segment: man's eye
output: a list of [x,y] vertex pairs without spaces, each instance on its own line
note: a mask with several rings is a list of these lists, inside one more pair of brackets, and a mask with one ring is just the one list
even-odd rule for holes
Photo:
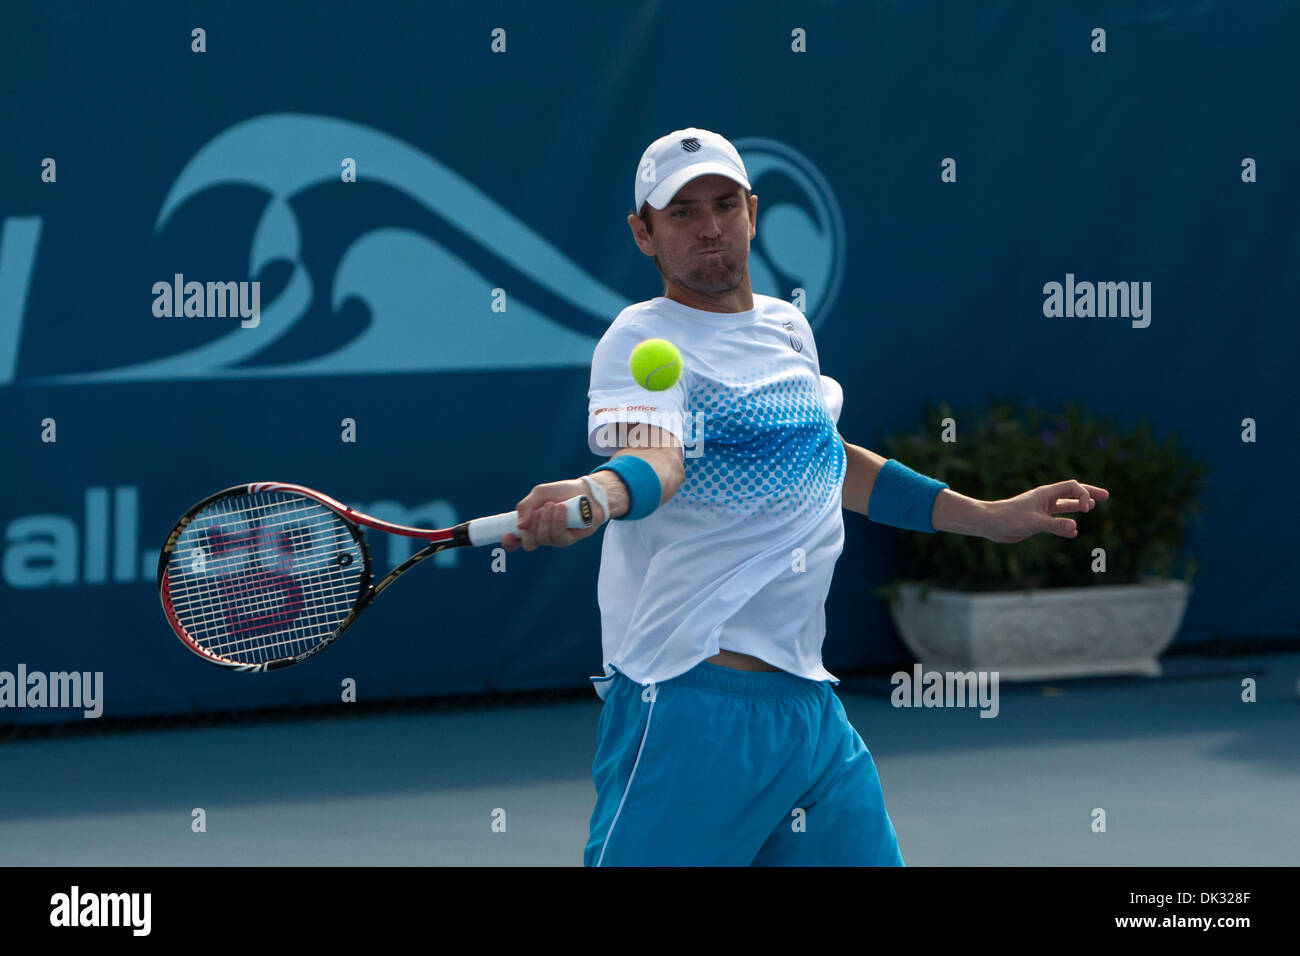
[[689,214],[689,210],[680,208],[675,210],[672,215],[677,218],[682,218]]
[[730,210],[736,207],[736,204],[733,202],[725,202],[720,204],[720,208],[724,210]]

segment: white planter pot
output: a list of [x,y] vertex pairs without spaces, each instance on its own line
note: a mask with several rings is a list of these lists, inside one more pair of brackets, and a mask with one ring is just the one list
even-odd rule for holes
[[999,671],[1001,680],[1026,680],[1118,674],[1161,675],[1158,656],[1171,643],[1181,622],[1192,589],[1185,581],[1148,576],[1140,584],[1002,592],[961,592],[932,588],[924,601],[920,599],[920,585],[902,585],[899,600],[891,601],[891,614],[904,642],[926,669]]

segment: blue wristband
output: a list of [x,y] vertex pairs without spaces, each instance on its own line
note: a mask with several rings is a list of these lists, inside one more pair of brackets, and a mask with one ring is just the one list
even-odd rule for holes
[[910,530],[934,533],[931,518],[934,501],[938,493],[949,485],[926,476],[921,475],[894,459],[888,459],[877,474],[868,504],[868,517],[873,521]]
[[650,464],[638,456],[629,454],[617,456],[593,469],[591,473],[603,470],[611,470],[619,477],[626,487],[629,498],[628,512],[615,520],[635,520],[643,518],[652,513],[659,505],[662,494],[662,488],[657,475]]

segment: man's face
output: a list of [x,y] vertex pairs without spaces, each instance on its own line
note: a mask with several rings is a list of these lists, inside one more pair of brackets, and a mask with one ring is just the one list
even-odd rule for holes
[[638,216],[629,217],[635,240],[644,254],[657,256],[659,268],[668,282],[704,294],[720,294],[737,288],[747,281],[747,263],[750,239],[755,235],[756,195],[746,198],[743,187],[728,178],[718,175],[707,175],[686,183],[663,210],[646,207],[654,231],[648,231]]

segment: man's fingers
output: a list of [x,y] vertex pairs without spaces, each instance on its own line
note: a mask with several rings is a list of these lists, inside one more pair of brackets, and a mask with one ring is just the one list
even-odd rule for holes
[[[531,551],[543,546],[565,547],[574,543],[577,534],[567,527],[567,511],[565,503],[574,493],[574,485],[582,485],[579,480],[554,482],[536,486],[514,507],[519,516],[517,523],[518,530],[508,537],[516,537],[519,545],[526,551]],[[585,486],[581,486],[579,493],[585,492]]]
[[1077,525],[1072,519],[1064,518],[1049,519],[1049,523],[1045,530],[1060,537],[1069,538],[1073,538],[1077,537]]
[[529,524],[521,529],[521,543],[524,550],[530,552],[534,550],[538,547],[538,520],[532,520]]
[[1096,486],[1086,485],[1073,478],[1044,487],[1049,505],[1049,513],[1055,513],[1065,511],[1091,511],[1098,500],[1104,500],[1110,495],[1107,491]]
[[523,531],[523,546],[526,551],[536,550],[538,547],[552,545],[550,518],[550,511],[551,503],[545,502],[538,505],[533,512],[532,519],[529,524]]
[[1055,498],[1086,498],[1091,496],[1085,486],[1075,479],[1068,479],[1043,487]]
[[1071,487],[1069,495],[1069,499],[1075,502],[1077,506],[1076,510],[1089,510],[1092,506],[1092,501],[1091,496],[1087,490],[1080,482],[1072,479],[1069,483]]
[[547,504],[543,503],[538,505],[533,515],[533,519],[527,532],[538,547],[548,544],[547,511]]
[[[520,500],[514,509],[518,515],[516,532],[503,536],[503,544],[509,551],[521,546],[528,553],[550,543],[548,531],[544,524],[545,510],[548,506],[545,486],[536,486],[525,498]],[[515,542],[513,548],[509,542],[512,538]]]
[[546,504],[546,523],[547,535],[545,543],[551,546],[563,546],[569,543],[568,531],[565,526],[566,520],[566,512],[564,506],[556,501]]
[[518,503],[514,509],[518,515],[517,525],[522,529],[528,527],[537,503],[537,493],[535,489]]
[[1076,498],[1062,498],[1056,500],[1051,508],[1051,512],[1055,513],[1079,511],[1090,511],[1095,506],[1096,502],[1090,499],[1086,503]]

